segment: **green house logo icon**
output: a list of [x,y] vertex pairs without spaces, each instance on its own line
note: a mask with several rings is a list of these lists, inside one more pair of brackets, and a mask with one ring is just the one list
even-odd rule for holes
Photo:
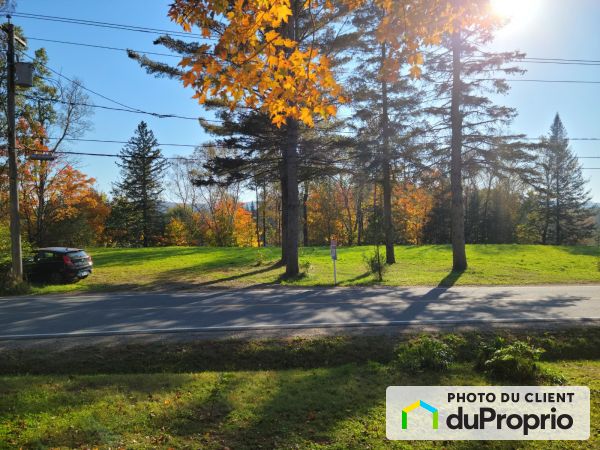
[[432,429],[438,429],[438,409],[421,400],[419,400],[410,405],[406,407],[402,410],[402,429],[405,430],[408,428],[408,413],[420,407],[432,413]]

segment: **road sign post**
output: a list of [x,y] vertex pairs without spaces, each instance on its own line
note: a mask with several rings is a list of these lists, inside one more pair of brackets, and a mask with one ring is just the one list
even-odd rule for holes
[[333,263],[333,268],[334,286],[338,285],[337,284],[336,262],[337,258],[337,242],[335,239],[331,239],[330,246],[330,250],[331,256]]

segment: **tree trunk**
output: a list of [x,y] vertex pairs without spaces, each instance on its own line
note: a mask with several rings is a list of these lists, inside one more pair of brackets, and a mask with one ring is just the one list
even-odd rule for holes
[[[285,277],[294,277],[299,275],[298,247],[299,243],[299,226],[300,210],[298,180],[298,123],[296,119],[288,118],[286,128],[286,137],[283,150],[283,178],[285,182],[282,192],[282,201],[285,197],[285,204],[282,205],[284,230],[282,234],[284,238],[282,245],[282,259],[286,266]],[[283,27],[282,36],[295,40],[298,23],[298,13],[301,9],[301,2],[295,0],[291,3],[292,15]],[[283,49],[289,56],[290,49]]]
[[550,207],[551,209],[550,200],[550,196],[549,192],[550,186],[550,182],[548,176],[546,176],[546,186],[547,190],[545,193],[545,205],[544,220],[544,224],[542,234],[542,244],[545,245],[548,243],[548,233],[550,221]]
[[[384,78],[381,83],[382,91],[382,125],[383,137],[382,172],[383,204],[383,216],[386,251],[386,264],[395,264],[394,241],[394,232],[392,218],[392,191],[391,168],[390,136],[388,110],[388,88],[387,83]],[[381,44],[381,66],[383,66],[386,60],[386,44]]]
[[560,207],[561,209],[560,200],[561,195],[560,188],[560,180],[559,169],[557,166],[556,181],[556,198],[555,221],[555,245],[562,245],[562,239],[560,235],[561,234],[560,225]]
[[361,186],[356,205],[356,210],[357,232],[357,245],[360,246],[362,245],[363,235],[363,220],[362,199],[362,188]]
[[267,202],[266,187],[266,183],[263,183],[263,202],[262,209],[263,207],[262,214],[262,235],[263,247],[267,247],[266,230],[266,216]]
[[298,181],[298,156],[297,152],[298,140],[298,122],[294,119],[288,118],[285,148],[285,163],[284,170],[286,174],[287,210],[285,240],[284,247],[285,249],[286,277],[296,277],[299,273],[298,245],[299,243],[299,215],[300,211]]
[[286,150],[285,147],[282,151],[281,182],[281,231],[280,235],[281,251],[281,259],[280,263],[284,266],[287,262],[287,231],[288,203],[287,172],[286,168],[287,164],[287,159]]
[[302,206],[303,208],[303,243],[304,247],[309,247],[308,222],[308,211],[307,202],[309,195],[308,182],[304,182],[304,189]]
[[255,185],[255,199],[256,197],[255,214],[256,233],[257,241],[257,246],[260,247],[261,236],[260,229],[260,217],[259,196],[259,186],[257,182]]
[[39,183],[37,191],[38,209],[36,220],[36,231],[35,240],[38,247],[42,247],[46,244],[45,239],[45,224],[46,208],[47,206],[45,201],[46,185],[48,170],[46,162],[40,162],[39,173],[40,171],[39,179]]
[[467,269],[467,262],[465,246],[464,213],[462,179],[462,126],[463,119],[461,111],[461,106],[462,98],[461,92],[462,88],[461,83],[461,39],[459,31],[455,31],[452,36],[453,66],[452,98],[451,109],[451,125],[452,129],[451,148],[451,187],[452,201],[451,212],[452,234],[453,264],[453,271],[463,271]]
[[483,221],[483,235],[484,243],[489,243],[489,234],[488,213],[489,203],[494,175],[490,175],[486,192],[486,196],[484,206]]

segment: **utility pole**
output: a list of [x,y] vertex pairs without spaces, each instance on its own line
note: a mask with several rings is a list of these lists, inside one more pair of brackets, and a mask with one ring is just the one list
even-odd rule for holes
[[9,22],[6,26],[6,30],[8,39],[7,52],[7,88],[8,92],[7,96],[8,146],[9,177],[10,209],[10,223],[12,266],[13,277],[18,281],[22,281],[23,276],[22,254],[20,226],[19,203],[19,187],[16,151],[15,107],[15,92],[16,88],[15,71],[15,44],[14,25]]
[[452,49],[453,59],[452,66],[453,70],[452,81],[451,120],[452,133],[451,140],[451,193],[452,197],[451,212],[453,263],[453,272],[464,272],[467,268],[467,260],[465,247],[464,214],[462,177],[462,164],[463,118],[461,110],[462,96],[462,68],[461,53],[462,47],[461,34],[459,30],[455,30],[452,35]]

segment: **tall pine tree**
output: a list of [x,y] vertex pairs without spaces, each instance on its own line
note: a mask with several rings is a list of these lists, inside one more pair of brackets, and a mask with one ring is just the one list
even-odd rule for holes
[[134,135],[128,142],[119,154],[120,160],[117,164],[121,169],[121,181],[114,184],[112,195],[123,208],[119,208],[126,216],[130,227],[128,235],[132,244],[141,244],[145,247],[150,245],[158,233],[160,212],[159,208],[161,195],[163,191],[162,177],[167,168],[168,163],[163,157],[153,133],[148,127],[146,123],[142,121],[138,126]]
[[421,108],[418,90],[408,76],[399,75],[401,67],[407,65],[406,55],[399,55],[391,51],[389,42],[381,39],[377,32],[378,26],[386,12],[381,6],[368,1],[364,6],[354,12],[352,24],[356,30],[352,47],[352,63],[356,63],[353,73],[347,81],[351,92],[355,114],[353,120],[358,132],[359,139],[363,144],[361,148],[363,153],[369,156],[369,167],[365,170],[376,174],[375,179],[382,185],[383,201],[383,212],[382,230],[375,231],[376,239],[385,241],[387,264],[395,264],[394,242],[398,242],[392,219],[392,195],[395,175],[402,169],[404,173],[412,158],[418,159],[413,139],[416,132]]
[[536,191],[536,210],[529,216],[538,222],[539,239],[542,244],[552,243],[556,245],[574,244],[593,235],[594,223],[591,219],[593,212],[589,206],[590,198],[578,159],[570,148],[567,133],[558,113],[555,117],[548,136],[543,139],[539,156],[537,178],[535,185]]
[[505,94],[510,88],[502,76],[524,73],[519,67],[508,65],[513,61],[522,58],[524,54],[517,52],[492,53],[484,50],[492,40],[495,31],[503,25],[499,19],[492,16],[483,1],[480,5],[482,20],[471,25],[465,24],[460,12],[460,2],[456,0],[453,4],[458,12],[453,31],[445,36],[440,46],[427,58],[424,78],[434,84],[437,99],[429,111],[438,122],[432,125],[432,132],[438,132],[442,135],[432,144],[436,149],[432,158],[449,162],[451,201],[451,237],[453,252],[453,270],[459,272],[466,270],[467,264],[465,245],[465,235],[463,177],[468,173],[473,174],[492,165],[498,165],[497,151],[501,146],[505,154],[510,149],[513,153],[507,161],[511,163],[528,157],[523,143],[514,141],[520,136],[506,136],[503,130],[508,127],[516,114],[516,110],[495,104],[490,98],[489,94]]

